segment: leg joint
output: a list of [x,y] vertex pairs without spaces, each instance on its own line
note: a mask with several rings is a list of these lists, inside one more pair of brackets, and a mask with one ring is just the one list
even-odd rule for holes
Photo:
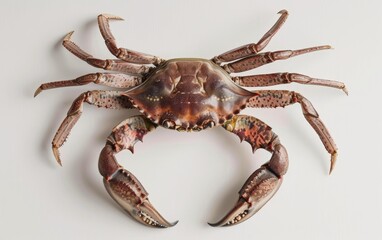
[[78,96],[75,100],[72,105],[67,114],[69,116],[80,114],[82,113],[83,106],[83,102],[88,98],[89,94],[89,92],[84,92],[86,93],[82,93],[79,97]]
[[107,179],[111,177],[117,170],[121,168],[121,167],[117,162],[114,155],[115,153],[112,146],[110,144],[106,144],[102,151],[101,151],[99,159],[99,163],[98,165],[100,174]]
[[292,92],[294,101],[300,103],[303,113],[306,116],[310,116],[316,118],[320,117],[319,116],[318,112],[316,111],[311,102],[300,94],[295,92]]
[[108,65],[106,61],[104,60],[99,59],[91,57],[86,59],[86,62],[92,66],[99,68],[101,68],[106,69],[107,65]]
[[279,178],[284,175],[287,171],[289,163],[288,156],[285,147],[279,143],[275,145],[273,150],[273,154],[269,162],[265,164],[265,168],[266,167],[279,177]]

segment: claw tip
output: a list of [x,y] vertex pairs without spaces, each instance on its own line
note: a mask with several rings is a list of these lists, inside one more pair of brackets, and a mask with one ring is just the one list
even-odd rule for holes
[[208,225],[212,227],[223,227],[232,226],[232,225],[228,223],[224,223],[220,221],[216,223],[209,223],[208,221]]
[[134,147],[133,146],[129,146],[127,149],[133,154],[134,154]]
[[217,223],[209,223],[208,221],[208,225],[212,227],[218,227],[221,226]]
[[176,222],[171,223],[171,226],[169,227],[172,227],[178,224],[179,220],[174,221]]

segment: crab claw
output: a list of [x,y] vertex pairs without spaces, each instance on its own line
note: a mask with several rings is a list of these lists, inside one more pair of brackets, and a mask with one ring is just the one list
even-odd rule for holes
[[130,215],[136,220],[141,223],[148,226],[159,228],[164,228],[171,227],[177,224],[178,221],[171,223],[169,222],[160,215],[147,198],[148,194],[140,183],[135,176],[128,171],[124,169],[120,168],[112,175],[110,179],[104,178],[104,183],[106,188],[108,192],[115,201]]
[[242,188],[239,193],[240,195],[239,199],[235,206],[219,221],[215,223],[208,223],[209,225],[214,227],[221,226],[232,226],[240,223],[248,219],[261,209],[272,197],[277,191],[282,183],[282,179],[277,176],[269,169],[267,165],[264,165],[252,174],[248,179]]
[[134,144],[138,141],[142,141],[144,135],[155,128],[155,125],[145,118],[141,116],[134,116],[125,120],[115,127],[107,139],[106,144],[100,154],[98,165],[100,174],[104,177],[104,184],[109,194],[124,210],[136,220],[144,225],[159,228],[165,228],[174,226],[177,222],[171,223],[169,222],[160,215],[149,201],[147,192],[137,178],[131,173],[119,165],[115,157],[115,154],[125,149],[133,150]]

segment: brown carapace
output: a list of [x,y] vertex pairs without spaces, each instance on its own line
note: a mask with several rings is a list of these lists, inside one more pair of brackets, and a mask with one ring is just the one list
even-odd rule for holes
[[92,66],[111,71],[87,74],[72,80],[44,83],[37,89],[35,96],[43,90],[60,87],[75,86],[93,83],[121,89],[109,91],[96,90],[83,93],[74,101],[52,142],[53,152],[57,162],[61,164],[59,150],[82,113],[83,103],[88,103],[99,107],[121,109],[138,108],[142,114],[130,117],[115,127],[108,138],[99,158],[99,170],[104,179],[105,187],[113,199],[135,219],[145,225],[162,228],[176,225],[164,219],[155,209],[148,200],[148,194],[135,176],[117,163],[115,154],[125,149],[132,151],[136,142],[149,132],[159,126],[180,131],[197,131],[217,126],[221,126],[249,143],[253,150],[263,148],[272,154],[271,159],[252,174],[239,192],[239,199],[236,205],[219,221],[210,226],[231,226],[244,221],[257,212],[277,191],[288,168],[288,159],[287,152],[277,136],[269,126],[254,117],[238,114],[245,107],[258,108],[270,108],[283,107],[296,103],[300,103],[304,116],[319,136],[326,149],[331,156],[331,173],[336,160],[337,148],[332,138],[311,103],[297,92],[282,90],[247,90],[242,87],[259,87],[291,83],[318,85],[337,88],[347,93],[344,83],[313,78],[297,73],[275,73],[233,77],[229,74],[250,70],[272,62],[319,50],[330,49],[328,45],[295,50],[286,50],[270,52],[261,52],[283,24],[288,16],[288,12],[282,9],[280,17],[273,27],[256,43],[248,44],[217,56],[211,59],[187,58],[165,60],[158,57],[118,47],[109,27],[109,19],[122,20],[118,17],[104,14],[98,16],[98,22],[101,33],[109,50],[117,59],[98,59],[79,48],[71,39],[72,31],[64,38],[63,45],[72,53]]

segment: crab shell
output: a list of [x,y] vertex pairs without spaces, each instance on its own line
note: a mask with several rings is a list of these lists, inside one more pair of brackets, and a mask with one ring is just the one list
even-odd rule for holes
[[124,93],[142,113],[144,113],[150,120],[167,128],[176,129],[179,131],[196,131],[222,124],[246,107],[247,101],[255,94],[240,87],[234,83],[229,75],[221,67],[209,60],[203,59],[194,59],[174,59],[166,61],[150,72],[146,80],[143,84]]

